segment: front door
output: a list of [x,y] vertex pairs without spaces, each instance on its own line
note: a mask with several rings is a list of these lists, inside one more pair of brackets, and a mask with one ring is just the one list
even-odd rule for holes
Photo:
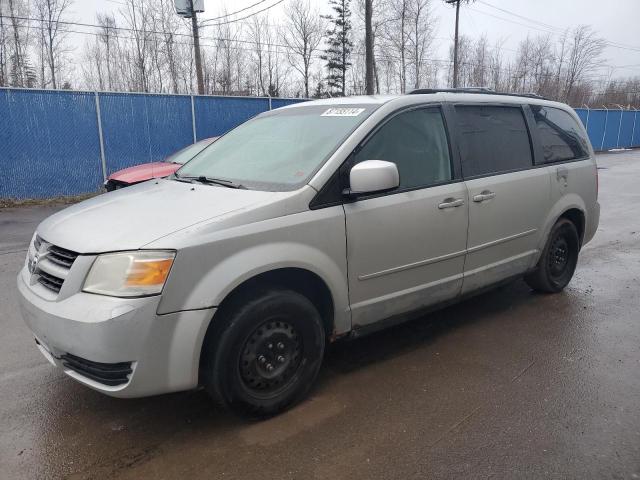
[[396,163],[400,176],[400,188],[390,193],[360,198],[345,205],[350,304],[354,329],[399,314],[455,297],[461,290],[467,235],[468,203],[466,186],[453,173],[450,151],[442,115],[439,106],[409,110],[398,113],[383,124],[354,155],[353,164],[367,160],[384,160]]

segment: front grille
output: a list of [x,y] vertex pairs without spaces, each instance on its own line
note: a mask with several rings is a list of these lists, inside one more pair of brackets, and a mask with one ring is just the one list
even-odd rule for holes
[[58,293],[60,290],[64,281],[64,279],[59,278],[53,275],[51,275],[41,270],[38,273],[39,277],[38,282],[44,286]]
[[116,386],[124,384],[129,381],[129,376],[132,372],[132,362],[106,363],[94,362],[68,353],[61,356],[63,366],[70,369],[83,376],[102,384],[110,386]]
[[49,253],[47,258],[51,261],[68,269],[71,267],[78,255],[77,253],[52,245],[49,248]]
[[[34,252],[30,251],[29,255],[30,271],[37,276],[38,283],[55,293],[59,293],[70,268],[79,254],[64,248],[49,243],[44,240],[40,236],[36,235],[33,245]],[[34,262],[36,254],[40,258],[38,262]]]

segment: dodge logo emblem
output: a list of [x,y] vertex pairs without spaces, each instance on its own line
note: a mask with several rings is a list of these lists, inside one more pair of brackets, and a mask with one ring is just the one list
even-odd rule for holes
[[28,265],[28,269],[31,274],[34,274],[36,271],[40,257],[39,253],[36,253],[33,258],[29,259]]
[[38,270],[39,263],[48,255],[48,250],[47,252],[48,247],[47,245],[41,244],[32,257],[30,256],[28,260],[27,267],[28,270],[31,275],[35,275]]

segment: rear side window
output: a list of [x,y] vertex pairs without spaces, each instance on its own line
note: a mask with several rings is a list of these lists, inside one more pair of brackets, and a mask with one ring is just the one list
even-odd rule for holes
[[518,107],[476,105],[474,106],[456,106],[456,111],[460,133],[460,147],[463,175],[469,177],[500,173],[524,169],[532,166],[532,156],[530,140],[522,110]]
[[576,120],[569,114],[561,109],[550,107],[535,105],[530,106],[533,113],[540,141],[543,151],[544,163],[564,161],[582,158],[588,156],[588,144]]
[[355,164],[367,160],[383,160],[396,163],[399,172],[401,189],[413,188],[432,185],[448,181],[452,178],[448,143],[442,116],[439,108],[424,108],[399,113],[383,125],[362,147],[355,155]]

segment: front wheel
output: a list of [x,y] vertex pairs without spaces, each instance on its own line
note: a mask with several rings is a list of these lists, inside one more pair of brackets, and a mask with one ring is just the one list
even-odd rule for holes
[[571,221],[563,218],[556,222],[550,233],[549,237],[535,270],[525,277],[526,282],[533,290],[549,293],[557,293],[564,289],[573,276],[577,263],[580,247],[580,243],[576,227]]
[[265,291],[257,294],[254,300],[238,299],[212,321],[221,322],[207,338],[205,346],[205,368],[204,383],[207,391],[236,412],[246,415],[263,417],[279,413],[301,398],[308,392],[318,373],[324,352],[325,336],[322,319],[313,304],[304,296],[296,292],[282,289]]

